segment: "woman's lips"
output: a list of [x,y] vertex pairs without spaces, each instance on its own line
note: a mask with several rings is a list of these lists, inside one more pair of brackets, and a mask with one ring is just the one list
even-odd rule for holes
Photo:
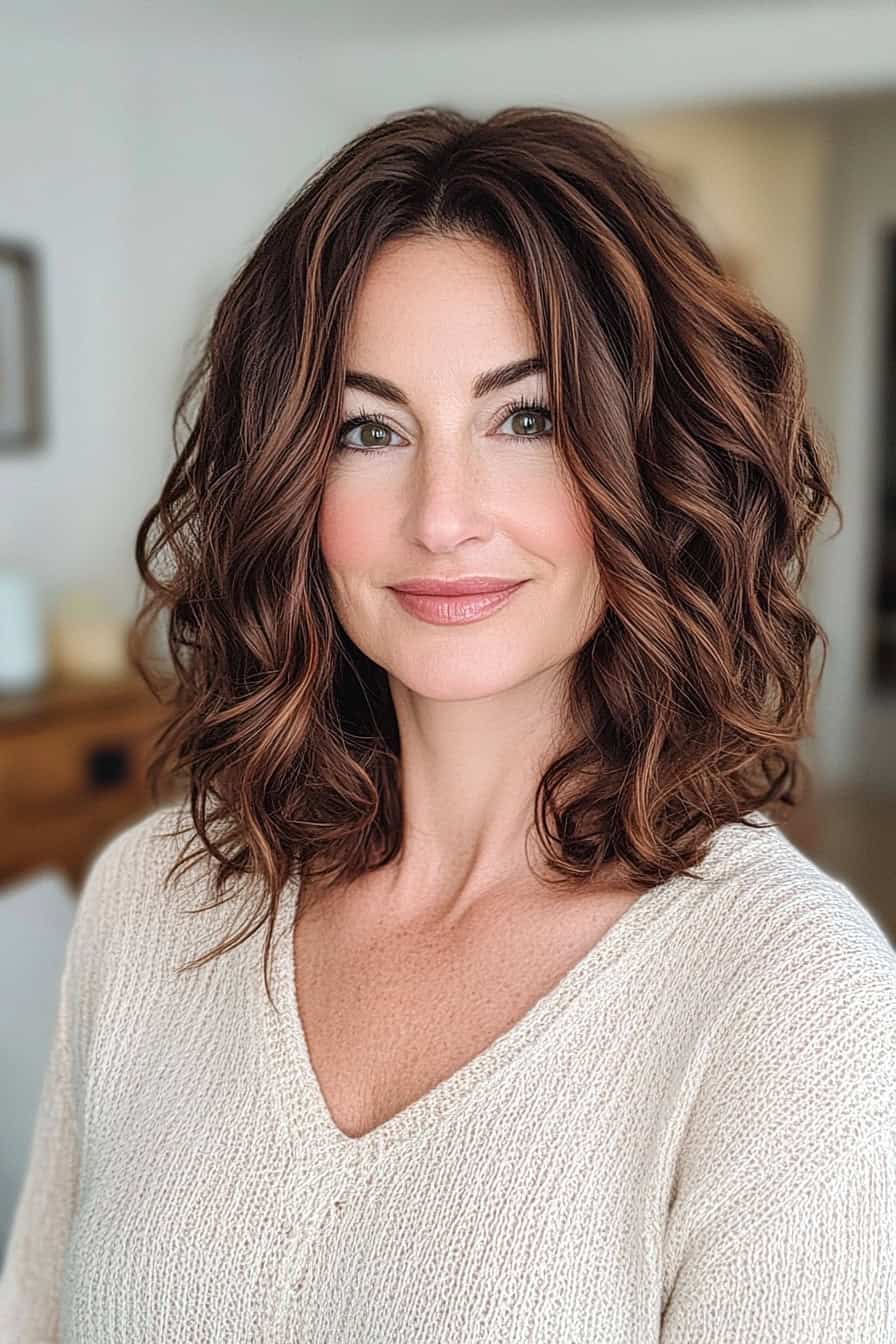
[[506,605],[528,579],[498,592],[450,596],[414,594],[394,589],[390,589],[401,606],[411,614],[429,623],[441,625],[468,623],[479,620]]

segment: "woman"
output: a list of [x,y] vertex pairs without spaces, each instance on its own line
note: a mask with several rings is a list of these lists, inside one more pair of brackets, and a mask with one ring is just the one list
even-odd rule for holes
[[682,1344],[882,1344],[896,1332],[896,954],[855,893],[796,850],[761,809],[797,801],[811,700],[810,652],[824,634],[798,596],[810,539],[831,502],[831,464],[807,409],[801,356],[783,326],[732,280],[636,157],[605,124],[562,110],[511,107],[482,122],[428,107],[386,119],[336,153],[285,208],[227,290],[174,423],[202,391],[185,445],[137,539],[138,568],[151,591],[134,631],[167,610],[178,687],[154,763],[184,772],[190,802],[160,807],[105,846],[85,882],[62,977],[56,1035],[0,1293],[4,1341],[571,1341]]

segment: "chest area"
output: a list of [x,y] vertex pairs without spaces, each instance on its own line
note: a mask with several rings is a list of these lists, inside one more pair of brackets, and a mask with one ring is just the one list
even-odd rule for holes
[[401,1112],[488,1050],[504,1032],[524,1029],[526,1015],[600,941],[637,897],[629,895],[570,903],[535,913],[482,917],[460,931],[363,930],[328,923],[324,914],[297,924],[293,932],[294,990],[312,1067],[323,1100],[334,1124],[348,1137],[360,1137]]

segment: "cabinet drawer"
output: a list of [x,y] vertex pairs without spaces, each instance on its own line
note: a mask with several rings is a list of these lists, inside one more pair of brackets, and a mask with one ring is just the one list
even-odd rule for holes
[[150,695],[139,679],[128,677],[112,683],[55,682],[26,694],[0,698],[0,886],[38,867],[51,866],[65,871],[74,887],[79,888],[90,862],[102,844],[124,826],[146,814],[158,802],[173,801],[183,793],[179,783],[162,774],[158,798],[150,795],[148,769],[155,742],[171,710]]
[[0,741],[0,811],[9,819],[82,806],[90,797],[144,787],[149,755],[158,716],[123,711],[120,715],[85,716],[46,726],[35,727],[6,736]]

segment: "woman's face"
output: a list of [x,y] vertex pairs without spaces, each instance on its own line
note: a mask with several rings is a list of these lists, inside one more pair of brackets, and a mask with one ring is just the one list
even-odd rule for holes
[[[483,373],[537,355],[531,328],[502,255],[485,244],[445,239],[402,239],[384,247],[369,268],[358,298],[349,339],[346,369],[390,381],[404,394],[406,405],[349,385],[343,390],[343,420],[371,411],[384,418],[385,429],[370,422],[343,432],[330,466],[319,518],[319,538],[335,610],[349,638],[370,658],[416,695],[439,700],[466,700],[493,695],[557,668],[575,655],[596,627],[600,584],[584,510],[562,479],[543,373],[536,372],[476,397],[473,384]],[[470,575],[525,581],[505,605],[484,618],[463,624],[434,625],[404,610],[389,586],[415,578],[452,578]],[[506,403],[518,398],[545,410],[505,411]]]

